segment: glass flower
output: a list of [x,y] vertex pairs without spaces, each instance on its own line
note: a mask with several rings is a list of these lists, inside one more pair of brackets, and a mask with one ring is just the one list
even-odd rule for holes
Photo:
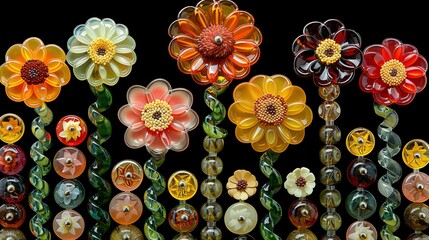
[[72,200],[76,200],[80,194],[82,194],[79,188],[72,184],[68,183],[61,183],[60,187],[58,189],[58,196],[61,201],[66,205],[68,205],[70,204]]
[[365,92],[372,93],[374,99],[378,104],[387,106],[392,104],[403,105],[409,104],[414,98],[416,94],[420,92],[425,88],[427,81],[426,73],[428,66],[426,59],[419,53],[417,48],[409,44],[405,44],[398,40],[393,38],[387,38],[380,44],[369,45],[364,51],[364,59],[361,66],[362,72],[359,81],[360,89]]
[[131,200],[131,196],[129,195],[124,195],[126,196],[122,199],[117,198],[115,203],[112,207],[114,211],[116,211],[115,219],[124,219],[127,221],[131,220],[132,217],[133,219],[133,215],[139,216],[139,212],[137,211],[136,206],[139,202],[135,200]]
[[78,215],[76,216],[72,216],[69,211],[63,211],[62,215],[61,213],[61,218],[54,220],[56,221],[58,225],[58,229],[55,231],[57,231],[62,234],[70,233],[70,234],[74,235],[76,230],[81,228],[81,226],[78,221],[82,218],[82,217]]
[[[3,140],[3,139],[7,140],[14,139],[14,140],[18,138],[17,136],[23,135],[22,134],[23,130],[24,130],[22,126],[20,126],[19,121],[18,119],[12,117],[7,121],[2,121],[0,127],[0,139]],[[9,141],[4,141],[7,142]]]
[[42,40],[36,37],[27,38],[22,44],[15,44],[8,49],[6,53],[6,61],[0,67],[0,76],[1,82],[5,87],[6,94],[12,101],[19,102],[23,101],[28,106],[32,108],[40,107],[45,102],[50,102],[56,99],[59,95],[62,86],[66,85],[70,81],[71,75],[70,70],[66,63],[66,53],[58,46],[53,44],[45,45]]
[[141,178],[143,178],[137,173],[141,170],[136,169],[138,165],[131,163],[133,162],[128,162],[124,167],[118,166],[116,170],[116,178],[112,180],[117,184],[121,185],[122,184],[130,188],[137,183],[141,182]]
[[231,122],[236,123],[235,134],[239,142],[250,143],[254,150],[258,152],[262,152],[270,149],[275,152],[280,153],[286,150],[290,143],[293,145],[298,144],[304,139],[305,129],[312,122],[313,116],[311,109],[305,104],[306,100],[305,92],[300,87],[292,85],[291,81],[286,76],[280,75],[269,76],[261,75],[257,75],[248,82],[241,83],[234,89],[233,94],[234,101],[230,106],[228,110],[228,116]]
[[237,200],[245,200],[252,196],[256,193],[257,189],[258,183],[255,176],[248,171],[246,170],[236,170],[233,176],[229,177],[228,181],[226,186],[228,190],[228,194],[233,197]]
[[368,240],[375,240],[374,236],[374,232],[372,231],[370,226],[367,226],[363,223],[360,223],[356,224],[353,232],[347,236],[347,239],[352,240],[359,240],[363,239]]
[[71,175],[74,175],[76,170],[77,165],[78,166],[80,166],[83,164],[79,158],[78,156],[79,152],[74,150],[72,154],[69,150],[64,150],[64,156],[59,158],[57,158],[57,160],[63,167],[61,172],[64,173],[68,173],[69,171]]
[[355,70],[360,66],[362,62],[361,39],[360,35],[354,30],[346,29],[343,23],[336,19],[330,19],[324,22],[314,21],[307,24],[303,29],[303,34],[299,36],[293,41],[292,48],[295,57],[293,63],[294,69],[297,75],[302,77],[313,76],[313,80],[315,85],[320,87],[327,86],[331,84],[336,84],[340,86],[345,85],[351,82],[355,74]]
[[17,168],[20,162],[19,153],[14,151],[5,151],[4,154],[0,155],[0,166],[4,167],[3,168],[3,172],[8,172],[13,171],[13,169]]
[[63,131],[62,131],[59,133],[59,137],[64,138],[66,142],[70,141],[72,138],[75,142],[81,135],[81,131],[82,129],[80,125],[80,121],[68,120],[70,121],[63,121]]
[[254,17],[246,11],[238,10],[237,6],[234,2],[227,0],[204,0],[197,3],[196,7],[190,6],[183,8],[178,15],[178,19],[171,23],[168,30],[169,35],[172,39],[169,45],[169,52],[172,57],[177,60],[178,69],[186,74],[191,74],[194,81],[201,85],[212,83],[221,86],[225,86],[231,83],[233,79],[242,79],[248,75],[250,70],[251,65],[255,64],[260,56],[260,50],[259,46],[262,41],[262,36],[260,30],[254,26]]
[[168,81],[161,79],[155,79],[145,87],[138,85],[131,86],[127,93],[127,99],[128,103],[120,108],[118,112],[119,121],[128,127],[125,133],[124,139],[127,146],[134,149],[146,146],[149,152],[160,155],[164,154],[170,149],[177,152],[185,150],[189,143],[188,131],[193,130],[198,125],[199,119],[197,113],[191,109],[193,98],[192,94],[189,90],[182,88],[172,89]]
[[293,195],[299,198],[308,196],[309,195],[313,192],[313,188],[315,187],[315,177],[313,173],[307,168],[305,167],[300,167],[302,168],[297,168],[292,172],[287,175],[287,178],[285,182],[284,181],[284,186],[287,190],[289,194]]
[[255,214],[247,208],[240,208],[238,209],[231,209],[228,216],[230,220],[227,224],[231,227],[234,232],[245,232],[252,229],[253,228],[255,224],[252,220],[255,217],[251,215]]
[[81,24],[75,27],[73,34],[68,40],[67,45],[69,51],[67,53],[67,61],[73,68],[74,75],[80,80],[87,80],[91,86],[99,86],[102,84],[113,86],[118,82],[120,77],[124,77],[130,74],[133,65],[136,61],[136,54],[134,51],[136,44],[135,40],[129,35],[128,28],[122,24],[116,24],[115,21],[109,18],[101,19],[94,17],[87,20],[85,24]]
[[429,176],[423,172],[413,172],[407,175],[404,179],[402,187],[402,191],[404,196],[408,199],[413,202],[423,202],[429,199]]

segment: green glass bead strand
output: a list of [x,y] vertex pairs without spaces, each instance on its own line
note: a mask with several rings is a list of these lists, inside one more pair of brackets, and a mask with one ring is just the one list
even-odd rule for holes
[[204,100],[206,104],[212,111],[209,115],[206,116],[203,122],[203,128],[205,132],[209,137],[216,138],[225,138],[228,134],[226,130],[217,126],[220,123],[225,119],[227,112],[225,106],[219,101],[217,97],[223,93],[227,88],[227,87],[222,88],[218,88],[212,85],[207,88],[204,93]]
[[98,99],[88,107],[88,116],[90,120],[96,127],[96,131],[89,136],[87,143],[87,147],[90,153],[95,157],[95,161],[91,165],[88,171],[89,182],[96,191],[94,195],[90,196],[88,203],[89,214],[96,222],[89,230],[88,235],[88,239],[93,240],[97,240],[106,239],[102,236],[107,232],[108,232],[111,224],[111,220],[108,210],[103,209],[103,205],[110,201],[112,194],[112,190],[108,181],[102,177],[111,167],[111,157],[109,153],[102,145],[105,142],[111,137],[112,127],[110,122],[101,112],[105,111],[112,105],[112,96],[109,90],[102,85],[98,86],[90,86],[91,90],[96,97]]
[[261,219],[260,226],[260,231],[262,236],[264,240],[281,240],[280,236],[274,233],[274,229],[275,225],[279,222],[282,217],[282,206],[272,197],[281,189],[283,182],[282,177],[278,170],[273,167],[274,163],[278,160],[280,154],[269,150],[264,152],[260,158],[259,165],[261,172],[270,180],[262,186],[260,193],[260,201],[264,208],[266,208],[269,212]]
[[379,213],[381,220],[386,224],[381,227],[380,236],[383,240],[398,240],[401,239],[393,234],[400,227],[400,217],[392,211],[399,206],[401,201],[401,193],[391,185],[400,180],[402,175],[402,169],[399,163],[392,158],[401,151],[402,144],[400,138],[393,130],[398,123],[399,119],[397,113],[391,108],[375,103],[374,104],[374,110],[377,115],[384,118],[383,122],[378,127],[377,132],[380,139],[386,142],[386,146],[378,154],[378,162],[387,172],[379,178],[378,185],[378,190],[386,199],[379,209]]
[[51,232],[43,226],[51,217],[51,211],[48,205],[42,201],[48,196],[50,190],[48,182],[42,178],[50,172],[52,165],[50,159],[46,156],[44,154],[52,145],[50,133],[45,130],[45,126],[49,125],[52,122],[53,116],[52,112],[44,102],[40,107],[34,109],[38,116],[32,122],[31,129],[33,134],[38,140],[31,145],[30,156],[36,164],[30,171],[29,176],[30,183],[34,186],[35,189],[29,193],[28,199],[30,208],[36,213],[30,220],[30,229],[33,235],[39,240],[51,240]]

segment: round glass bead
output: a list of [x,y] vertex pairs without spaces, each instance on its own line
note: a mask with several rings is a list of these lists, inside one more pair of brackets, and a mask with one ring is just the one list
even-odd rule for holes
[[223,215],[223,210],[221,206],[218,202],[205,202],[202,206],[200,210],[201,218],[207,222],[215,222],[220,221]]
[[61,118],[57,124],[56,129],[56,134],[58,138],[64,145],[69,146],[77,146],[85,140],[88,131],[87,126],[84,120],[78,116],[74,115],[68,115]]
[[53,230],[57,237],[63,240],[73,240],[78,239],[83,234],[85,226],[84,218],[81,215],[81,214],[74,210],[63,210],[56,215],[53,220]]
[[354,155],[357,156],[363,156],[367,155],[372,151],[375,146],[375,138],[372,132],[369,130],[365,128],[361,127],[351,130],[346,139],[346,146],[349,152]]
[[221,159],[217,156],[205,156],[201,162],[201,168],[203,172],[207,175],[209,175],[216,176],[222,172],[223,168],[223,163]]
[[178,234],[171,239],[173,240],[195,240],[195,238],[193,237],[191,233],[182,233]]
[[414,139],[405,144],[402,151],[402,158],[404,162],[409,168],[416,169],[420,169],[426,166],[429,162],[429,145],[426,141],[419,139]]
[[139,228],[134,225],[118,225],[118,226],[114,228],[110,236],[110,240],[127,240],[125,239],[132,240],[143,240],[144,238],[143,234]]
[[333,100],[337,99],[340,93],[340,87],[336,84],[330,84],[330,85],[322,87],[319,87],[318,90],[319,96],[323,99],[329,101],[333,101]]
[[325,208],[335,208],[339,206],[341,202],[341,193],[336,189],[323,189],[319,196],[320,202]]
[[233,204],[226,210],[224,219],[225,225],[229,231],[235,234],[241,235],[246,234],[250,232],[254,229],[257,224],[258,220],[258,215],[256,209],[251,205],[245,202],[238,202]]
[[419,171],[414,171],[416,172],[409,173],[404,179],[402,185],[402,192],[403,194],[409,201],[414,202],[424,202],[428,200],[429,198],[429,177],[426,173]]
[[325,125],[320,128],[319,133],[320,140],[324,143],[328,145],[332,145],[336,144],[340,141],[341,137],[341,130],[335,125]]
[[333,145],[325,145],[320,149],[319,154],[319,156],[322,163],[327,166],[334,165],[340,161],[341,157],[341,152],[339,148],[337,146]]
[[411,203],[405,208],[404,213],[404,221],[407,226],[415,231],[422,231],[426,230],[429,226],[429,208],[426,204],[422,203]]
[[134,223],[141,217],[143,210],[143,205],[139,197],[133,193],[129,192],[120,192],[113,197],[110,202],[109,207],[109,213],[113,220],[119,224],[125,225],[129,225]]
[[25,240],[26,238],[22,231],[20,229],[14,228],[4,228],[0,230],[0,239],[9,240]]
[[429,240],[429,236],[427,234],[419,232],[414,232],[416,233],[413,233],[408,236],[406,240]]
[[5,203],[0,206],[0,225],[1,225],[5,228],[18,228],[24,223],[26,216],[26,212],[24,206],[19,203]]
[[216,227],[210,227],[206,226],[201,230],[200,235],[201,240],[221,240],[222,238],[222,233],[220,229]]
[[207,136],[206,136],[203,141],[203,146],[206,151],[212,153],[218,153],[223,150],[224,144],[224,139],[220,138],[214,138]]
[[377,209],[377,203],[375,197],[368,191],[364,189],[355,189],[347,196],[345,204],[346,208],[347,211],[350,216],[356,219],[364,220],[370,217],[374,214]]
[[65,209],[72,209],[78,207],[83,201],[85,197],[85,189],[81,182],[79,180],[75,179],[63,179],[57,184],[54,190],[54,198],[56,203],[61,207]]
[[341,113],[341,109],[338,103],[334,101],[325,101],[319,106],[318,111],[318,113],[320,118],[326,121],[335,121],[339,117]]
[[348,228],[346,232],[346,240],[363,239],[377,239],[377,231],[376,229],[370,222],[362,220],[360,220],[352,223]]
[[356,158],[349,163],[347,170],[347,176],[349,181],[352,185],[356,187],[365,188],[369,186],[374,183],[377,179],[377,166],[371,160],[364,157],[358,157],[360,158]]
[[320,171],[320,180],[322,184],[327,185],[336,185],[339,183],[340,183],[342,176],[340,169],[339,169],[335,166],[324,166]]
[[330,236],[332,235],[327,236],[329,235],[325,235],[319,240],[340,240],[342,239],[338,236],[336,235]]
[[198,224],[199,220],[199,216],[197,212],[193,206],[189,204],[185,203],[180,203],[170,210],[169,214],[168,215],[168,221],[172,229],[180,233],[188,233],[194,230]]
[[316,235],[310,230],[305,228],[299,228],[301,229],[296,229],[291,232],[288,236],[286,240],[303,240],[301,239],[310,240],[316,240],[318,239]]
[[2,146],[0,149],[0,172],[1,172],[7,175],[13,175],[19,173],[24,167],[26,163],[26,156],[24,151],[18,146],[14,144],[9,144]]
[[0,195],[3,200],[8,203],[14,203],[22,201],[25,197],[27,190],[27,186],[24,178],[17,174],[16,175],[8,176],[3,177],[0,181]]
[[188,171],[183,170],[179,170],[172,174],[169,179],[167,185],[168,183],[168,190],[172,197],[178,200],[187,200],[191,198],[196,194],[198,187],[198,183],[196,178],[193,174]]
[[6,113],[8,114],[3,114],[0,118],[0,140],[8,144],[11,144],[17,142],[23,135],[25,130],[25,126],[23,121],[18,115],[10,113]]
[[336,212],[325,212],[320,218],[320,224],[322,228],[326,231],[336,231],[341,227],[342,223],[342,219],[340,215]]
[[207,198],[216,198],[220,197],[221,194],[223,189],[222,183],[217,179],[205,179],[201,184],[201,194]]
[[53,159],[53,166],[56,173],[60,176],[66,179],[71,179],[79,177],[85,170],[86,166],[86,157],[82,151],[75,147],[63,147],[56,153]]
[[301,198],[293,201],[290,205],[288,211],[288,215],[289,219],[294,226],[298,228],[305,227],[303,228],[308,228],[312,226],[317,221],[318,217],[318,210],[316,205],[310,200],[306,198]]
[[143,180],[144,174],[142,166],[137,162],[133,160],[122,160],[115,165],[112,170],[111,175],[112,180],[115,187],[122,191],[133,191],[139,187]]

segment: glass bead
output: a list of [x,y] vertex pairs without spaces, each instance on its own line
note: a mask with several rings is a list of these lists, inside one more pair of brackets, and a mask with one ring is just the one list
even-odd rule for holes
[[337,99],[340,93],[340,87],[336,84],[330,84],[330,85],[322,87],[319,87],[318,90],[319,96],[323,99],[329,101],[333,101],[333,100]]
[[77,146],[85,140],[88,131],[87,126],[84,120],[78,116],[74,115],[69,115],[62,117],[59,121],[56,126],[56,134],[61,143],[67,146]]
[[23,121],[18,115],[10,113],[6,113],[8,114],[3,114],[0,118],[0,140],[8,144],[11,144],[17,142],[23,135],[25,130],[25,126]]
[[419,139],[414,139],[405,144],[402,151],[402,158],[404,162],[409,168],[416,169],[420,169],[426,166],[429,162],[429,145],[426,141]]
[[427,234],[419,232],[414,232],[416,233],[413,233],[408,236],[406,240],[429,240],[429,236]]
[[424,203],[411,203],[405,208],[403,218],[404,216],[404,221],[407,226],[415,231],[422,231],[426,230],[429,226],[429,207]]
[[0,195],[3,200],[8,203],[14,203],[22,201],[25,197],[27,191],[27,187],[26,180],[21,176],[17,174],[16,175],[8,176],[3,177],[0,181]]
[[201,168],[203,172],[207,175],[209,175],[216,176],[222,172],[223,168],[223,163],[221,159],[217,156],[205,156],[201,162]]
[[109,213],[113,220],[119,224],[125,225],[129,225],[134,223],[141,217],[143,210],[143,205],[139,197],[133,193],[129,192],[120,192],[113,197],[110,202],[109,207]]
[[1,172],[7,175],[13,175],[19,173],[24,167],[26,163],[26,156],[24,151],[18,146],[14,144],[9,144],[2,146],[0,149],[0,172]]
[[144,174],[142,166],[137,162],[133,160],[122,160],[115,165],[112,170],[111,174],[112,182],[119,190],[124,191],[132,191],[138,188],[141,184],[143,180]]
[[195,238],[193,237],[191,233],[182,233],[178,234],[171,239],[173,240],[195,240]]
[[332,236],[325,235],[319,240],[341,240],[341,239],[340,237],[336,235]]
[[56,173],[61,177],[67,179],[73,179],[78,177],[85,171],[86,165],[86,157],[82,151],[75,147],[63,147],[56,153],[53,159],[53,166]]
[[293,230],[288,236],[286,240],[303,240],[301,239],[310,240],[316,240],[318,239],[316,235],[310,230],[305,228],[301,228],[299,229]]
[[187,200],[191,198],[196,194],[198,187],[198,183],[196,178],[193,174],[188,171],[183,170],[179,170],[172,174],[169,179],[167,184],[168,190],[172,197],[178,200]]
[[352,223],[348,228],[346,232],[346,239],[349,240],[353,240],[368,239],[372,238],[373,239],[377,239],[378,235],[377,236],[377,231],[376,229],[370,222],[362,220],[360,220]]
[[57,237],[63,240],[73,240],[78,239],[83,234],[85,226],[84,218],[77,211],[69,209],[71,210],[64,210],[60,212],[54,217],[53,222],[53,230]]
[[333,121],[337,120],[341,113],[341,109],[339,104],[337,102],[333,101],[325,101],[319,106],[318,111],[318,113],[320,118],[326,121]]
[[295,227],[299,228],[304,227],[304,228],[308,228],[314,225],[318,218],[318,210],[316,205],[310,200],[306,198],[301,198],[293,201],[290,205],[288,211],[288,216],[290,221]]
[[226,211],[224,218],[225,225],[229,231],[235,234],[241,235],[246,234],[252,231],[256,226],[258,222],[258,215],[256,209],[251,205],[245,202],[240,201],[231,205]]
[[81,182],[79,180],[75,179],[62,179],[56,186],[54,190],[54,198],[56,203],[61,207],[65,209],[72,209],[77,207],[82,203],[85,198],[85,189]]
[[5,228],[18,228],[24,223],[26,216],[26,212],[24,206],[19,203],[5,203],[0,206],[0,225],[1,225]]
[[118,226],[114,228],[110,236],[110,240],[123,240],[127,239],[132,240],[143,240],[144,238],[143,234],[139,228],[134,225],[118,225]]
[[326,166],[328,167],[323,167],[320,171],[320,180],[322,184],[327,185],[336,185],[341,182],[342,174],[340,170],[335,166]]
[[26,238],[24,234],[20,229],[14,228],[4,228],[0,230],[0,239],[5,240],[25,240]]
[[325,212],[320,218],[320,224],[322,228],[326,231],[336,231],[341,227],[342,223],[342,219],[340,215],[336,212]]
[[319,196],[320,202],[325,208],[335,208],[339,206],[341,202],[341,193],[336,189],[323,189]]
[[419,171],[414,171],[416,172],[409,173],[404,179],[402,185],[402,192],[403,194],[409,201],[414,202],[424,202],[429,199],[429,177],[426,173]]
[[189,204],[185,203],[180,203],[170,210],[169,214],[168,215],[168,221],[172,229],[180,233],[188,233],[194,230],[198,224],[199,220],[199,216],[197,212],[193,206]]
[[208,152],[213,153],[217,153],[221,152],[224,146],[224,139],[220,138],[214,138],[207,136],[204,138],[203,145],[204,149]]
[[327,166],[334,165],[340,161],[341,157],[341,152],[339,148],[337,146],[333,145],[325,145],[320,149],[319,154],[319,156],[322,163]]
[[349,152],[352,154],[356,156],[363,156],[367,155],[374,149],[375,145],[375,138],[372,132],[366,128],[360,127],[352,130],[348,135],[345,142],[346,142],[346,146]]
[[354,189],[347,197],[345,203],[346,209],[349,215],[354,218],[362,220],[366,219],[370,217],[374,214],[377,209],[377,203],[375,197],[368,191],[364,189]]
[[338,143],[341,139],[341,130],[335,125],[325,125],[320,128],[319,133],[320,140],[327,145],[333,145]]
[[201,184],[201,194],[207,198],[216,198],[220,197],[221,194],[223,189],[222,183],[217,179],[205,179]]
[[206,226],[201,230],[200,234],[201,240],[221,240],[222,238],[222,233],[220,229],[216,227],[210,227]]
[[202,206],[200,210],[201,218],[207,222],[215,222],[220,221],[223,215],[223,210],[221,206],[218,202],[205,202]]
[[349,181],[352,185],[356,187],[365,188],[369,186],[374,183],[377,179],[377,166],[369,159],[362,157],[358,157],[360,158],[356,158],[349,163],[347,170],[347,176]]

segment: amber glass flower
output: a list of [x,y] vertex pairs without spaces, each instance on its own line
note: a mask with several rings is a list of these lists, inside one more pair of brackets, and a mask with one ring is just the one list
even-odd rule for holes
[[297,37],[292,44],[292,50],[295,56],[293,65],[295,71],[298,75],[303,77],[312,76],[315,85],[320,87],[327,86],[331,84],[344,85],[350,83],[355,74],[355,70],[360,66],[362,61],[361,38],[359,34],[354,30],[346,29],[343,23],[336,19],[330,19],[324,22],[314,21],[307,24],[303,29],[303,34]]
[[233,176],[229,177],[228,181],[226,186],[228,190],[228,194],[233,197],[237,200],[247,200],[247,199],[255,194],[257,190],[258,182],[255,176],[248,171],[246,170],[236,170]]
[[68,50],[67,57],[67,61],[73,68],[74,75],[80,80],[87,80],[91,86],[97,86],[104,84],[111,86],[115,85],[118,81],[120,77],[124,77],[130,74],[133,65],[136,61],[136,54],[134,50],[136,46],[136,42],[129,34],[128,28],[124,25],[115,23],[115,21],[109,18],[101,19],[94,17],[87,20],[85,24],[81,24],[75,27],[73,34],[69,39],[67,43]]
[[199,84],[204,85],[212,83],[221,86],[225,86],[231,83],[233,79],[242,79],[248,75],[251,67],[260,58],[260,51],[259,46],[262,41],[262,35],[258,28],[254,26],[254,19],[252,15],[247,12],[238,9],[237,5],[233,2],[228,0],[204,0],[197,3],[196,7],[190,6],[183,8],[178,15],[178,19],[171,23],[168,30],[169,35],[172,39],[169,45],[169,52],[172,57],[177,60],[178,67],[184,74],[191,74],[195,82]]
[[6,94],[12,101],[19,102],[23,101],[28,106],[32,108],[40,107],[45,102],[50,102],[56,99],[60,93],[61,87],[67,84],[71,77],[70,70],[66,63],[66,54],[59,46],[52,44],[45,45],[42,40],[36,37],[30,37],[21,44],[15,44],[8,49],[6,53],[5,62],[0,67],[0,74],[1,82],[5,87]]
[[306,95],[302,88],[292,85],[292,83],[286,76],[280,75],[269,76],[263,75],[257,75],[248,82],[241,83],[234,89],[233,94],[234,101],[228,109],[228,116],[231,122],[236,123],[235,134],[239,142],[250,143],[255,151],[259,152],[263,152],[269,149],[278,153],[285,151],[290,144],[294,145],[298,144],[304,139],[305,129],[312,122],[313,116],[311,109],[306,104]]
[[362,91],[372,93],[374,99],[378,104],[386,106],[393,104],[402,105],[407,105],[412,101],[417,93],[421,92],[425,88],[427,81],[426,72],[428,68],[428,64],[426,60],[418,51],[416,47],[409,44],[405,44],[398,40],[393,38],[387,38],[380,44],[369,45],[364,51],[364,59],[361,68],[363,72],[359,80],[359,85]]

